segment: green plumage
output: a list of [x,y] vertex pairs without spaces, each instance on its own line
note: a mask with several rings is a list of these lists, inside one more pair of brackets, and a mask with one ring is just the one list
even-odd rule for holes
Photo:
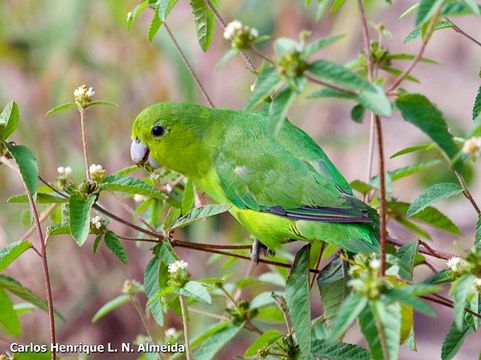
[[[262,114],[227,110],[218,110],[187,103],[160,103],[147,108],[134,121],[132,137],[148,147],[150,157],[159,164],[181,173],[192,179],[196,185],[215,201],[232,205],[231,214],[264,244],[274,248],[285,242],[293,240],[324,241],[354,252],[378,252],[378,219],[376,211],[354,197],[348,183],[319,146],[303,131],[286,121],[274,139],[267,129],[267,120]],[[161,136],[152,136],[152,129],[156,126],[161,126],[164,132]]]

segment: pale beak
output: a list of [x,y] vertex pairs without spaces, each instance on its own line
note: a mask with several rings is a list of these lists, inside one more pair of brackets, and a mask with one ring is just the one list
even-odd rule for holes
[[140,164],[146,160],[148,156],[149,152],[149,148],[137,139],[136,139],[132,141],[130,149],[130,153],[132,161],[136,164]]

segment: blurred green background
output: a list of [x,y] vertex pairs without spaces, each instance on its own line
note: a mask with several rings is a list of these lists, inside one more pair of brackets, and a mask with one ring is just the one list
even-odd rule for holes
[[[0,5],[0,107],[13,99],[19,104],[21,111],[21,126],[14,139],[34,149],[39,161],[41,174],[49,179],[55,178],[57,166],[72,166],[75,177],[82,177],[83,169],[78,114],[72,110],[47,119],[44,113],[60,103],[72,101],[74,88],[84,83],[96,88],[95,98],[113,101],[119,104],[118,108],[98,107],[87,112],[90,162],[102,164],[109,173],[129,165],[130,125],[137,113],[152,103],[169,100],[204,102],[163,28],[151,44],[146,36],[152,14],[147,10],[129,31],[126,27],[126,14],[136,5],[136,1],[95,0],[1,0]],[[51,238],[49,256],[55,302],[68,321],[58,324],[59,341],[63,343],[98,343],[130,341],[144,329],[133,308],[124,306],[93,325],[89,320],[100,306],[120,292],[124,279],[131,278],[142,281],[144,268],[150,256],[149,247],[127,244],[130,260],[128,266],[122,266],[104,249],[94,256],[89,246],[78,248],[68,237]],[[221,0],[219,9],[227,20],[238,19],[258,29],[261,34],[296,38],[301,30],[311,30],[315,37],[344,33],[346,38],[321,52],[318,56],[345,63],[356,56],[362,47],[357,8],[352,0],[335,15],[326,14],[316,23],[312,9],[306,9],[301,0]],[[420,89],[439,105],[449,120],[453,133],[469,128],[471,106],[480,81],[478,75],[481,61],[481,51],[450,29],[435,34],[425,55],[440,61],[439,65],[419,64],[414,73],[421,81],[421,85],[408,83],[404,86],[411,91]],[[350,120],[351,104],[335,100],[300,100],[290,111],[289,118],[314,137],[349,180],[366,179],[369,121],[357,125]],[[214,67],[229,47],[218,28],[212,46],[206,55],[198,46],[188,2],[180,0],[167,21],[217,107],[242,108],[255,77],[247,71],[241,59],[237,58],[218,71]],[[19,179],[6,169],[0,168],[0,247],[18,239],[28,227],[30,220],[24,206],[6,203],[7,198],[22,191]],[[402,40],[413,28],[413,18],[397,19],[414,1],[395,1],[391,7],[377,0],[368,2],[368,14],[373,23],[383,23],[393,35],[383,41],[395,52],[416,52],[420,41],[404,44]],[[436,320],[420,316],[416,323],[419,350],[415,354],[404,348],[401,359],[419,359],[439,355],[441,342],[451,322],[451,312],[437,307],[442,316]],[[459,239],[445,233],[433,232],[434,246],[454,252],[453,240],[465,247],[469,246],[476,215],[462,197],[440,206],[459,226],[465,236]],[[238,242],[248,235],[227,216],[214,221],[199,223],[181,236],[201,242]],[[428,141],[421,133],[397,116],[385,120],[386,151],[389,156],[403,147]],[[227,271],[241,277],[247,264],[239,261],[228,268],[219,263],[205,266],[209,255],[188,250],[179,250],[180,255],[188,261],[195,277],[217,276]],[[33,253],[25,255],[7,272],[41,295],[44,291],[40,262]],[[408,178],[394,184],[394,194],[401,200],[411,201],[435,178],[446,176],[442,165],[420,176]],[[49,340],[46,315],[37,311],[23,317],[23,342],[42,342]],[[229,358],[244,351],[254,337],[242,334],[218,358]],[[481,348],[473,333],[456,359],[473,359]],[[473,18],[460,18],[455,21],[468,32],[479,36],[479,22]],[[417,161],[415,154],[388,160],[388,168],[393,169]],[[211,322],[203,317],[193,315],[193,332],[199,331]],[[124,210],[113,202],[106,201],[109,207],[122,216],[128,217]],[[394,234],[409,241],[415,237],[394,227]],[[481,196],[479,181],[474,177],[471,182],[475,196]],[[0,336],[0,352],[7,350],[10,339]],[[176,316],[169,316],[167,326],[181,327]],[[118,233],[129,235],[128,229],[112,224]],[[356,342],[361,337],[353,331],[346,340]],[[254,271],[258,275],[268,269],[260,264]],[[320,313],[319,302],[316,297],[314,313]],[[418,269],[419,279],[429,274]],[[108,358],[108,355],[96,355],[92,359]],[[268,43],[262,51],[273,52]]]

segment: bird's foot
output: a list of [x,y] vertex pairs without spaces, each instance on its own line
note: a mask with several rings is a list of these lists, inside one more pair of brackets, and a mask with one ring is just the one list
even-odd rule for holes
[[257,239],[254,239],[252,245],[250,257],[253,262],[257,265],[259,262],[261,250],[266,257],[270,255],[275,255],[275,252],[262,243]]

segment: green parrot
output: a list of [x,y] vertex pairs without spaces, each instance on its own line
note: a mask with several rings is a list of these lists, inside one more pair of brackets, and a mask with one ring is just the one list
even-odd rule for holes
[[[351,187],[320,147],[304,132],[286,120],[275,138],[268,130],[266,116],[259,112],[251,112],[214,109],[190,103],[163,102],[153,105],[142,111],[133,122],[131,153],[133,162],[140,165],[147,160],[153,168],[163,166],[180,173],[192,180],[197,187],[218,203],[231,205],[230,212],[261,244],[272,250],[289,241],[323,241],[349,251],[366,253],[379,252],[378,234],[379,224],[377,211],[354,197]],[[255,242],[253,249],[253,260],[257,261],[259,244]]]

